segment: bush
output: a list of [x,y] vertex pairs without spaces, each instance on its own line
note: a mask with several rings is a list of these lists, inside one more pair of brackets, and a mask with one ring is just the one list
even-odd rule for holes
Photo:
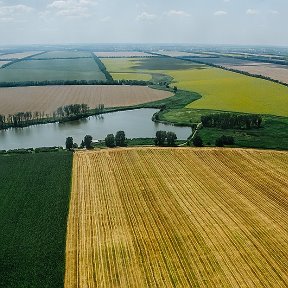
[[57,152],[59,151],[59,147],[53,146],[55,147],[40,147],[35,149],[35,153],[48,152]]
[[198,135],[196,135],[193,139],[192,141],[194,146],[197,147],[203,147],[203,142],[202,138]]

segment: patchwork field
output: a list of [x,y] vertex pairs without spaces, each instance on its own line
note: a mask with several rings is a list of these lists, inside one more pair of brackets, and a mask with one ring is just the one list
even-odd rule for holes
[[0,169],[1,173],[0,192],[0,287],[6,288],[43,287],[41,288],[63,287],[65,266],[65,241],[69,201],[72,159],[72,153],[45,153],[29,155],[0,156]]
[[254,287],[288,287],[288,217],[288,193],[287,176],[288,156],[286,152],[279,152],[233,149],[179,149],[137,148],[139,149],[104,150],[96,152],[78,152],[74,155],[73,166],[73,180],[67,232],[65,288],[76,287]]
[[11,60],[22,59],[28,57],[29,57],[36,54],[41,53],[41,51],[30,51],[28,52],[15,53],[7,54],[0,55],[0,59],[3,60],[7,60],[5,59]]
[[90,85],[72,86],[55,86],[33,87],[0,88],[0,114],[6,115],[18,112],[35,111],[49,113],[55,112],[58,107],[70,104],[87,104],[92,108],[94,108],[100,104],[104,104],[107,107],[118,107],[134,105],[155,101],[167,98],[173,95],[171,92],[153,89],[145,86],[114,86],[98,85],[88,86]]
[[0,76],[1,82],[15,82],[36,81],[71,80],[98,80],[105,81],[106,78],[92,57],[88,58],[62,59],[38,60],[22,61],[13,64],[5,68],[0,70]]
[[129,80],[146,80],[163,81],[167,81],[166,78],[171,78],[166,71],[168,69],[179,70],[194,69],[201,69],[203,65],[195,63],[164,57],[156,57],[152,58],[145,58],[147,59],[139,58],[119,58],[115,59],[101,58],[101,60],[106,67],[108,72],[112,75],[113,79],[118,80],[124,79]]
[[154,55],[147,53],[143,52],[131,51],[127,52],[123,51],[118,51],[120,52],[94,52],[94,53],[97,57],[108,58],[129,58],[134,57],[154,57]]
[[102,59],[108,71],[112,73],[121,71],[125,72],[144,73],[160,73],[168,75],[174,78],[172,85],[176,85],[180,89],[197,92],[203,96],[201,99],[194,102],[187,106],[189,108],[206,109],[230,111],[276,115],[281,116],[288,116],[288,88],[272,82],[227,71],[202,65],[187,61],[170,58],[156,58],[131,60],[132,59]]

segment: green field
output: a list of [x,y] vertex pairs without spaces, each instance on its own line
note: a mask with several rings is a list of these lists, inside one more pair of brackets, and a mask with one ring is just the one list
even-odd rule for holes
[[66,224],[69,202],[72,159],[72,154],[68,153],[40,153],[42,154],[4,156],[0,156],[0,169],[1,173],[0,190],[0,279],[0,287],[10,288],[47,287],[63,287],[65,259]]
[[35,56],[31,58],[34,59],[43,59],[68,58],[84,58],[91,57],[91,52],[81,51],[65,50],[67,51],[53,51],[47,52],[38,56]]
[[265,114],[269,114],[281,116],[288,116],[288,88],[270,81],[268,81],[231,72],[216,68],[208,68],[196,71],[195,70],[183,71],[167,71],[175,80],[177,86],[182,89],[190,91],[195,91],[202,95],[201,99],[187,106],[188,108],[203,109],[210,109],[250,113]]
[[140,73],[135,73],[131,72],[133,73],[112,73],[111,76],[112,76],[114,80],[137,80],[150,81],[152,79],[152,75],[148,74]]
[[29,60],[17,62],[3,69],[0,69],[0,82],[14,82],[37,81],[44,81],[67,80],[98,80],[105,81],[106,78],[92,57],[90,58],[66,59],[36,60]]
[[235,73],[190,62],[172,58],[166,58],[156,57],[147,59],[106,59],[103,61],[109,72],[120,72],[118,71],[133,73],[159,73],[168,75],[174,78],[173,84],[179,88],[184,90],[196,92],[202,95],[201,99],[188,105],[187,108],[202,109],[208,109],[252,113],[277,115],[278,116],[288,116],[288,88],[284,86],[268,81]]

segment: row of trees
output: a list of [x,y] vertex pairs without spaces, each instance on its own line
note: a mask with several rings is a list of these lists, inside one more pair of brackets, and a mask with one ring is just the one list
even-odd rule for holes
[[98,57],[93,53],[91,53],[93,58],[94,58],[94,60],[103,74],[104,74],[108,82],[109,81],[113,81],[113,79],[111,75],[107,70],[106,67]]
[[224,113],[221,113],[217,114],[213,114],[202,116],[201,117],[201,121],[204,127],[214,127],[224,129],[241,129],[260,128],[262,122],[262,118],[260,115],[250,114],[242,114]]
[[14,114],[9,114],[8,116],[2,115],[0,115],[0,129],[5,129],[11,127],[21,127],[25,126],[29,123],[30,124],[35,124],[41,120],[42,120],[50,116],[49,114],[45,114],[44,112],[36,112],[38,111],[33,112],[27,111],[29,112],[18,112]]
[[73,85],[126,85],[143,86],[152,85],[153,83],[149,81],[137,80],[103,80],[105,81],[97,80],[52,80],[50,81],[32,81],[10,82],[0,82],[0,87],[16,87],[37,86],[43,86],[64,85],[68,85],[66,86]]
[[[114,137],[114,134],[108,134],[106,138],[105,139],[105,145],[110,148],[113,148],[117,146],[120,147],[126,147],[127,145],[127,140],[124,131],[118,131]],[[91,135],[86,135],[82,141],[80,145],[81,148],[91,149],[92,148],[93,138]],[[74,143],[73,138],[74,137],[67,137],[66,140],[66,144],[65,142],[66,149],[71,150],[74,148],[78,148],[78,147],[77,143]]]
[[[36,112],[38,111],[32,112],[31,111],[25,112],[18,112],[14,114],[9,114],[8,116],[0,114],[0,130],[5,129],[11,127],[23,127],[39,123],[43,123],[54,122],[63,120],[68,119],[78,119],[79,117],[86,116],[90,109],[90,107],[86,104],[73,104],[71,105],[67,105],[59,107],[53,114],[46,114],[43,112]],[[101,114],[104,112],[105,108],[104,104],[99,104],[95,109],[95,114]]]
[[172,146],[170,147],[176,146],[176,142],[177,138],[176,134],[174,132],[158,131],[156,133],[156,138],[155,136],[154,142],[156,146]]

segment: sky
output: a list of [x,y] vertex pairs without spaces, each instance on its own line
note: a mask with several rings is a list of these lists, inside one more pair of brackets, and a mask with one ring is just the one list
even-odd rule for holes
[[58,44],[81,43],[174,43],[207,44],[258,45],[288,46],[288,0],[142,0],[29,0],[0,0],[0,45],[23,44]]

